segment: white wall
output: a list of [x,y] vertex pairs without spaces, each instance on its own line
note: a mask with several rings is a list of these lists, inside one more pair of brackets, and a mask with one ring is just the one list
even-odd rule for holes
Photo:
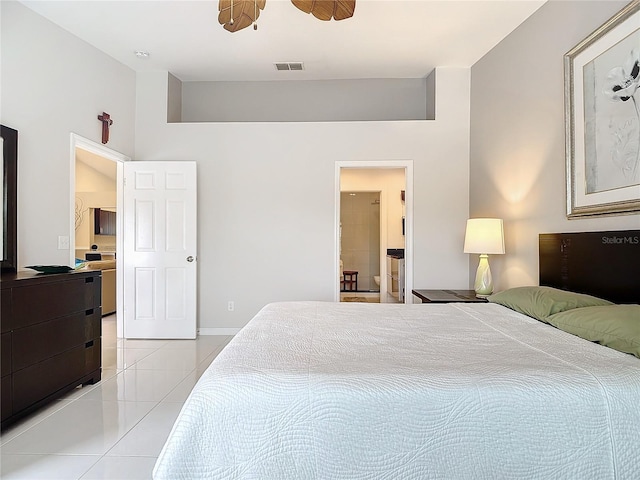
[[427,120],[427,110],[433,108],[433,96],[427,97],[427,80],[423,78],[411,79],[367,79],[343,80],[244,82],[182,82],[182,122],[226,122],[331,121],[408,120]]
[[[640,228],[640,215],[619,216],[566,220],[563,91],[563,55],[622,8],[628,2],[610,1],[549,1],[472,67],[471,121],[470,212],[472,217],[493,216],[505,218],[506,255],[490,258],[497,290],[521,285],[538,284],[538,237],[539,233],[635,229]],[[471,275],[477,266],[477,257],[470,261]]]
[[135,75],[131,70],[14,1],[1,1],[1,13],[1,123],[19,130],[18,163],[18,266],[37,264],[68,264],[70,256],[69,250],[57,250],[58,236],[69,236],[73,230],[71,192],[73,185],[70,156],[70,133],[74,132],[97,143],[101,142],[101,125],[96,116],[103,111],[109,112],[114,121],[108,146],[127,155],[132,155],[134,144],[135,92]]
[[[465,288],[468,284],[468,258],[462,252],[465,221],[468,215],[469,69],[445,68],[437,71],[436,121],[285,123],[167,123],[168,72],[146,72],[137,74],[136,160],[194,160],[198,162],[199,242],[199,320],[201,329],[241,328],[266,302],[311,299],[332,301],[335,295],[335,191],[335,161],[412,160],[414,167],[414,273],[414,285],[421,288]],[[235,301],[235,312],[227,312],[228,300]]]
[[182,82],[175,76],[169,73],[168,82],[167,103],[167,122],[182,122],[182,111],[183,107],[182,102],[182,88],[183,90]]

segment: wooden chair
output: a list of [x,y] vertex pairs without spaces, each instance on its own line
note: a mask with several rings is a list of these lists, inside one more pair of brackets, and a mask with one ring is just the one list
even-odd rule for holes
[[358,291],[358,271],[348,270],[343,270],[343,278],[341,281],[341,291]]

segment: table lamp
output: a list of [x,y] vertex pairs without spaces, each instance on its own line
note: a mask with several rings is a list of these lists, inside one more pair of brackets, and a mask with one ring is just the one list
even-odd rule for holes
[[466,229],[464,247],[464,252],[469,253],[480,254],[479,264],[477,269],[474,288],[477,297],[482,298],[489,296],[493,291],[493,282],[488,260],[488,254],[505,254],[503,227],[503,220],[491,218],[478,218],[476,219],[468,219]]

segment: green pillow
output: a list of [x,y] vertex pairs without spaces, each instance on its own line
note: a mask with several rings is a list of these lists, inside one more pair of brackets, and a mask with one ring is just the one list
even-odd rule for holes
[[640,359],[640,305],[611,305],[609,306],[598,306],[582,308],[561,312],[551,316],[547,319],[549,323],[564,331],[578,336],[589,341],[596,342],[619,351],[632,354]]
[[491,295],[486,299],[490,302],[497,303],[541,321],[548,323],[546,318],[557,313],[581,307],[612,305],[611,302],[591,296],[542,286],[527,286],[513,288]]

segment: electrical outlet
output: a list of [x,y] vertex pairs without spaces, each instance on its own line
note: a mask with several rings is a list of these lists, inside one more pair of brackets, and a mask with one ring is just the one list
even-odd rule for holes
[[228,304],[228,311],[234,311],[234,303],[233,301],[229,301]]
[[69,236],[58,236],[58,249],[61,250],[68,250],[70,247],[70,243]]

